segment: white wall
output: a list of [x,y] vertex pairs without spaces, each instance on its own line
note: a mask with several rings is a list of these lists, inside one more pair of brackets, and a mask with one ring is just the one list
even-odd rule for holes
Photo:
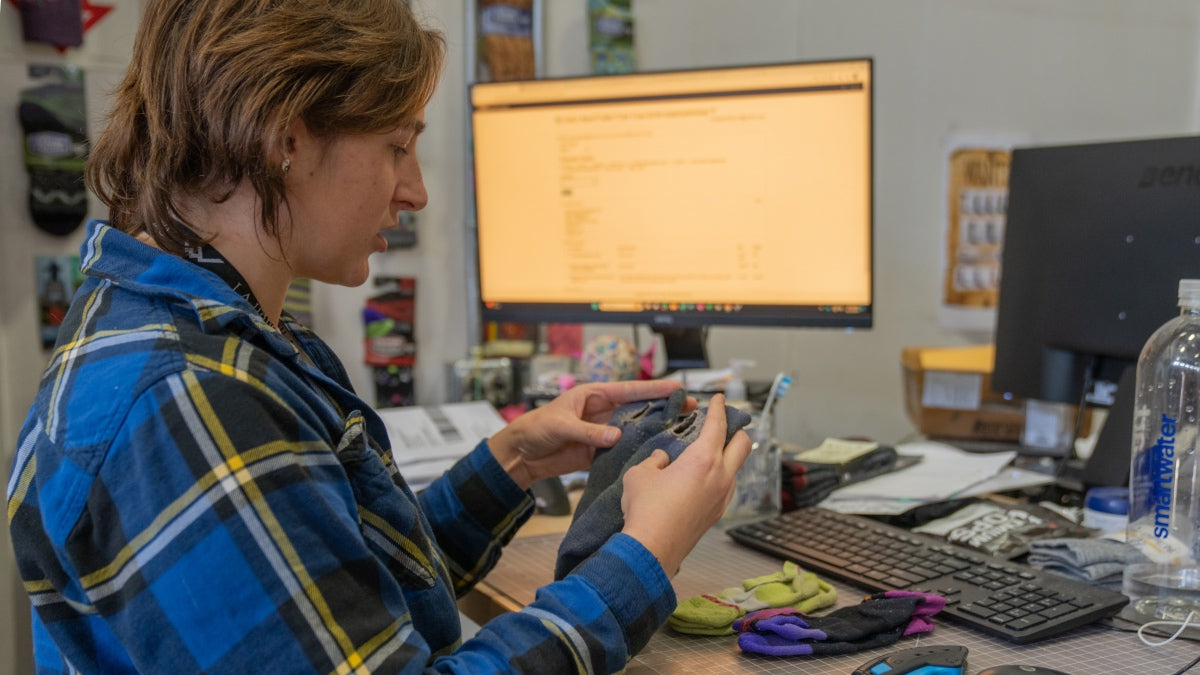
[[[756,360],[752,378],[769,381],[780,369],[793,375],[794,384],[780,406],[779,431],[787,440],[813,444],[826,436],[854,434],[895,442],[913,430],[903,411],[899,357],[902,346],[966,344],[991,340],[990,329],[969,331],[940,324],[947,142],[958,134],[1020,136],[1041,144],[1196,133],[1200,36],[1200,6],[1191,0],[1056,0],[634,0],[638,67],[648,70],[867,55],[875,58],[875,158],[876,324],[871,331],[713,328],[709,342],[710,359],[718,366],[737,356]],[[418,396],[422,402],[438,401],[444,395],[443,362],[463,357],[474,340],[466,334],[462,250],[468,199],[461,162],[465,159],[461,21],[469,1],[419,0],[451,36],[452,61],[428,116],[437,137],[421,140],[431,204],[420,216],[420,247],[413,252],[384,254],[379,269],[418,274]],[[585,2],[546,1],[546,76],[588,74]],[[369,289],[322,288],[320,301],[336,308],[337,321],[318,321],[320,330],[346,358],[359,389],[369,396],[372,388],[361,362],[361,330],[356,313]],[[629,327],[589,326],[589,332],[633,333]],[[638,331],[644,346],[650,334]]]
[[[639,66],[645,70],[867,55],[876,58],[876,328],[850,334],[834,331],[716,328],[710,335],[710,356],[717,365],[737,356],[756,359],[755,379],[768,379],[783,369],[796,381],[780,408],[779,431],[784,438],[805,444],[830,435],[861,434],[892,442],[912,432],[902,408],[899,353],[906,344],[950,345],[989,340],[991,335],[948,329],[939,324],[946,140],[961,132],[1020,133],[1038,142],[1067,142],[1197,133],[1200,8],[1193,0],[713,0],[634,0]],[[97,134],[104,93],[127,62],[139,0],[107,0],[118,7],[88,35],[88,45],[63,56],[50,49],[23,45],[12,6],[0,1],[0,273],[0,460],[7,470],[18,428],[33,394],[44,359],[37,345],[32,257],[76,252],[80,235],[58,240],[35,231],[27,216],[16,102],[26,62],[66,60],[86,67],[93,136]],[[424,403],[442,399],[444,363],[464,356],[468,348],[464,238],[466,213],[464,19],[469,0],[412,0],[449,38],[450,56],[441,90],[431,105],[421,151],[431,203],[419,216],[419,247],[381,255],[373,262],[376,273],[418,276],[418,396]],[[369,397],[372,390],[362,359],[360,308],[371,290],[319,286],[314,293],[317,328],[341,353],[359,389]],[[546,0],[547,76],[587,74],[585,2]],[[0,537],[0,672],[29,672],[27,648],[19,636],[28,609],[16,583],[8,537]]]

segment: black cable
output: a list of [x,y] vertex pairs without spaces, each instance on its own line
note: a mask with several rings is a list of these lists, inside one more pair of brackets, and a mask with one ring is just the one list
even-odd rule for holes
[[1199,663],[1200,663],[1200,656],[1198,656],[1181,669],[1171,675],[1181,675]]
[[1083,420],[1087,402],[1087,396],[1094,383],[1093,372],[1096,365],[1096,355],[1089,355],[1083,378],[1079,400],[1075,412],[1075,419],[1069,444],[1066,451],[1056,464],[1054,475],[1056,484],[1060,482],[1072,461],[1078,458],[1076,451],[1076,444],[1082,432]]

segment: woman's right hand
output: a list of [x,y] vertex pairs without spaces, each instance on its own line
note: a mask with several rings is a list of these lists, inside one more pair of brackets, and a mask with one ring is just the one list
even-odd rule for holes
[[699,437],[672,462],[666,452],[659,449],[644,461],[628,470],[623,477],[622,507],[625,523],[622,531],[641,542],[661,563],[668,576],[674,577],[687,553],[693,549],[705,532],[721,518],[733,495],[737,472],[749,454],[752,444],[748,435],[740,430],[725,444],[727,425],[723,395],[716,395],[710,402]]

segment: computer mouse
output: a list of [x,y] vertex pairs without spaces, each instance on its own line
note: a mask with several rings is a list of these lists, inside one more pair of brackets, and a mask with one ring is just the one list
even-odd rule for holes
[[963,675],[969,648],[957,645],[941,646],[935,645],[904,649],[879,657],[865,663],[855,670],[852,675]]
[[571,505],[568,494],[561,480],[557,477],[546,478],[534,482],[531,487],[534,496],[537,513],[556,516],[571,514]]
[[1044,668],[1039,665],[992,665],[992,667],[981,670],[975,675],[1068,675],[1061,670],[1057,670],[1050,668]]

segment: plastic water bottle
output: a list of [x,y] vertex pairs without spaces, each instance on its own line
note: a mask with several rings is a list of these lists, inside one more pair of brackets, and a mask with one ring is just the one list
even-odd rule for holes
[[1125,565],[1122,590],[1131,600],[1131,608],[1148,620],[1185,621],[1194,610],[1200,618],[1200,429],[1200,279],[1184,279],[1179,281],[1179,315],[1161,326],[1147,341],[1138,360],[1133,424],[1127,541],[1141,551],[1149,561]]

